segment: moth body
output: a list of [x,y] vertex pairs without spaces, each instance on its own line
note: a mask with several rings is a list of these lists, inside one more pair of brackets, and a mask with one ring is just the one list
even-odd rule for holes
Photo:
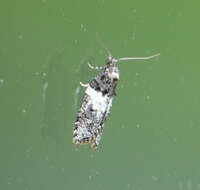
[[109,115],[112,104],[113,99],[116,94],[115,91],[117,84],[119,80],[119,70],[117,65],[118,61],[133,60],[147,60],[160,55],[160,54],[153,55],[148,57],[134,57],[120,58],[116,59],[112,57],[111,52],[102,45],[107,51],[109,55],[107,61],[106,65],[102,67],[95,67],[88,64],[89,67],[96,70],[100,69],[100,71],[88,84],[84,84],[80,82],[81,86],[86,87],[85,93],[83,97],[81,105],[76,118],[75,125],[73,133],[73,142],[75,145],[86,144],[90,144],[91,148],[95,149],[98,147],[102,134],[107,116]]

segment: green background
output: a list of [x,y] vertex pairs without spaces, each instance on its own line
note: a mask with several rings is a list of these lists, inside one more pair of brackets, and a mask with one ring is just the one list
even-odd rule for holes
[[[90,190],[101,190],[105,189],[122,190],[126,189],[139,190],[171,190],[200,189],[200,110],[200,94],[199,83],[200,79],[199,44],[200,27],[199,22],[200,14],[198,1],[123,0],[59,0],[5,1],[0,1],[0,190]],[[104,65],[107,55],[97,42],[96,32],[111,51],[114,57],[139,56],[146,56],[161,52],[160,57],[147,61],[128,61],[119,63],[120,73],[120,79],[110,115],[106,122],[105,128],[100,145],[97,151],[91,150],[89,146],[81,146],[77,149],[72,143],[72,133],[76,115],[84,89],[80,88],[79,81],[86,83],[98,72],[88,69],[87,62],[96,65]]]

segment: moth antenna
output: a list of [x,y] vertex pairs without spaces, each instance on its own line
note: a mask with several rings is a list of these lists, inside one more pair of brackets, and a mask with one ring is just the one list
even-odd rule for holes
[[155,54],[151,56],[143,57],[130,57],[118,58],[117,61],[131,60],[146,60],[151,59],[155,57],[160,56],[160,53],[156,54]]
[[104,44],[100,38],[98,34],[99,33],[96,33],[96,37],[98,42],[103,49],[105,49],[105,51],[106,51],[108,55],[112,57],[112,55],[110,51]]

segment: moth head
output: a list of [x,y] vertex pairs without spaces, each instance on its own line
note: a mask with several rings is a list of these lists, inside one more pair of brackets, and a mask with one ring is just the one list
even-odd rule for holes
[[106,64],[109,65],[111,64],[113,59],[112,55],[109,55],[106,61]]
[[118,81],[119,79],[119,70],[116,64],[117,63],[111,63],[108,68],[108,74],[109,78],[114,79],[112,80]]
[[106,62],[106,63],[108,66],[117,65],[115,64],[119,61],[117,59],[113,58],[111,54],[110,54],[107,59]]
[[115,80],[119,80],[119,70],[117,66],[117,62],[121,61],[132,60],[148,60],[161,55],[160,54],[160,53],[150,56],[144,57],[128,57],[116,58],[118,59],[113,58],[113,57],[109,49],[104,45],[102,41],[98,38],[98,40],[100,44],[106,51],[108,55],[108,57],[106,63],[107,67],[109,71],[108,73],[110,78],[114,79]]

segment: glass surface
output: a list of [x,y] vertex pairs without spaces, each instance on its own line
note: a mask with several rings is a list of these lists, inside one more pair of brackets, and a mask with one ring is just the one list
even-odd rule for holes
[[[62,0],[8,1],[2,0],[0,4],[0,166],[0,190],[7,190],[97,190],[107,189],[120,190],[124,189],[139,190],[173,190],[200,189],[200,153],[199,149],[200,141],[200,89],[199,39],[200,27],[199,22],[200,14],[198,1],[148,1],[130,0],[126,1],[84,0]],[[98,72],[91,70],[87,65],[88,61],[94,65],[104,65],[107,55],[104,49],[100,46],[96,37],[96,32],[115,57],[140,56],[148,56],[161,52],[161,57],[144,61],[125,61],[119,63],[120,78],[110,115],[107,120],[100,144],[97,151],[92,151],[88,145],[76,147],[72,144],[72,133],[77,112],[84,89],[80,87],[79,82],[87,83]]]

